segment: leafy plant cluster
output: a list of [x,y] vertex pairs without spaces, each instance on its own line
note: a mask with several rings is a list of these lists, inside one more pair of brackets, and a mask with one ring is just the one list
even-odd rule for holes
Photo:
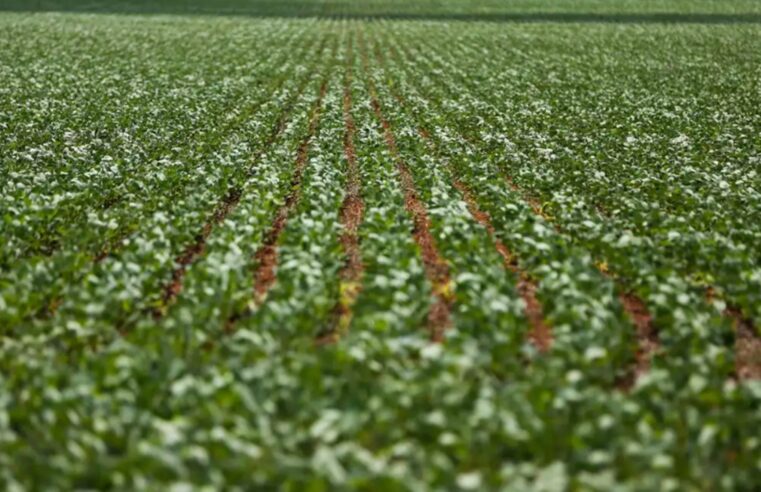
[[[4,489],[492,490],[756,490],[761,468],[761,401],[759,327],[761,320],[761,184],[758,172],[761,144],[761,34],[757,26],[685,25],[526,24],[295,19],[2,14],[0,23],[0,154],[0,483]],[[347,259],[341,213],[349,184],[348,136],[353,136],[362,205],[358,232],[363,267],[356,286],[340,276]],[[631,376],[643,342],[624,296],[640,298],[658,338],[646,372]],[[524,283],[534,284],[541,316],[551,333],[550,349],[542,352],[533,341]],[[254,291],[265,248],[275,236],[275,282],[262,294]],[[444,343],[432,343],[429,328],[434,309],[444,309]],[[430,248],[445,265],[447,282],[432,281]],[[337,327],[338,312],[351,311],[348,326]],[[421,246],[421,227],[433,240]]]

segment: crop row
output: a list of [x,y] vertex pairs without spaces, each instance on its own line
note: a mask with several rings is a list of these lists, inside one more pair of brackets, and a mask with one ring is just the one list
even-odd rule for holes
[[[12,29],[26,35],[3,42],[0,143],[2,156],[0,310],[0,485],[34,488],[147,488],[149,484],[306,489],[471,490],[653,490],[753,490],[760,458],[759,325],[757,215],[758,92],[751,90],[758,71],[755,38],[757,27],[528,25],[506,30],[497,25],[385,21],[199,19],[21,15]],[[38,62],[36,34],[55,44]]]

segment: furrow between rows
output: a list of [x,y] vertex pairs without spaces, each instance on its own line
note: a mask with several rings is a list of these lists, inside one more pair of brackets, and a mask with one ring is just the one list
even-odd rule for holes
[[[495,236],[495,230],[488,213],[480,209],[476,200],[466,184],[455,177],[452,185],[459,191],[472,217],[484,227],[494,242],[495,248],[503,260],[503,266],[518,276],[517,289],[525,305],[525,314],[531,326],[531,330],[528,334],[528,338],[540,352],[546,352],[550,349],[552,342],[552,334],[551,329],[545,321],[541,304],[536,295],[537,286],[535,281],[524,271],[520,268],[516,257],[509,249],[504,242]],[[436,151],[436,144],[430,137],[430,131],[420,126],[418,132],[422,139],[432,148]],[[392,91],[393,95],[401,107],[406,107],[407,103],[401,95]],[[379,54],[376,49],[376,56],[381,62]],[[450,172],[454,173],[449,165]]]
[[277,243],[286,226],[289,215],[298,204],[301,194],[302,177],[308,161],[309,145],[317,129],[321,113],[322,101],[327,91],[328,83],[327,78],[323,78],[320,88],[318,97],[311,111],[307,134],[300,143],[298,148],[294,171],[290,181],[289,190],[284,202],[277,211],[269,229],[265,234],[263,242],[254,255],[254,259],[257,265],[253,274],[254,281],[253,292],[253,306],[249,305],[245,311],[232,314],[225,324],[225,332],[232,332],[236,323],[241,319],[250,315],[255,307],[261,306],[265,302],[267,294],[276,281],[276,272],[278,261]]
[[340,220],[343,230],[340,241],[345,257],[345,263],[339,274],[339,298],[332,311],[330,325],[326,332],[318,336],[317,343],[321,344],[334,342],[349,329],[353,314],[353,306],[362,289],[362,281],[364,270],[360,246],[359,229],[363,219],[365,205],[361,195],[360,175],[354,143],[356,128],[352,113],[352,103],[351,84],[353,77],[352,66],[353,54],[350,43],[344,82],[343,103],[344,135],[343,150],[347,165],[346,172],[346,194],[340,210]]
[[740,380],[761,379],[761,340],[751,320],[742,317],[740,310],[733,307],[730,314],[734,322],[735,332],[735,359],[736,375]]
[[[472,193],[464,182],[457,178],[456,173],[447,162],[448,171],[454,176],[453,185],[460,193],[472,217],[484,227],[494,242],[495,248],[503,260],[503,266],[518,277],[517,290],[525,304],[525,314],[531,328],[527,336],[531,343],[541,352],[546,352],[550,350],[552,342],[552,332],[550,326],[545,322],[542,306],[536,295],[537,284],[525,271],[520,268],[515,254],[511,252],[505,243],[495,236],[495,229],[491,221],[489,214],[481,209]],[[418,132],[420,136],[434,151],[438,150],[435,142],[431,139],[430,132],[422,126],[418,126]],[[392,89],[392,94],[403,109],[409,105],[402,95]],[[375,45],[375,54],[379,63],[384,64],[378,45]]]
[[233,188],[220,202],[210,218],[203,226],[200,232],[192,243],[187,245],[175,261],[177,265],[172,272],[170,281],[162,289],[160,305],[154,308],[154,317],[162,317],[168,307],[181,292],[184,277],[188,266],[203,254],[207,240],[211,234],[215,226],[223,221],[235,207],[241,198],[241,190]]
[[[657,353],[660,346],[657,331],[645,302],[635,293],[623,285],[616,279],[619,300],[624,311],[634,326],[637,345],[634,362],[619,382],[619,387],[625,390],[630,389],[639,377],[648,371],[652,357]],[[541,312],[541,305],[536,297],[537,285],[524,274],[520,274],[519,290],[527,306],[527,315],[532,324],[531,340],[539,347],[547,347],[551,340],[548,336],[546,328],[539,324],[541,318],[536,314]],[[540,201],[518,186],[513,178],[502,167],[500,171],[507,186],[520,197],[533,213],[549,224],[560,234],[565,234],[563,228],[550,216],[546,213]],[[456,132],[467,144],[478,149],[479,143],[474,136],[457,127]],[[596,266],[602,275],[609,277],[607,271],[598,264]]]
[[[731,321],[735,337],[735,377],[740,380],[756,380],[761,379],[761,339],[752,320],[744,316],[741,309],[737,305],[729,304],[724,309],[722,314]],[[713,288],[709,287],[706,292],[706,299],[710,303],[716,300],[716,294]]]
[[[635,362],[630,370],[630,374],[621,380],[620,385],[624,390],[630,388],[639,376],[647,371],[653,358],[661,350],[660,330],[645,300],[636,293],[621,277],[610,272],[607,264],[598,263],[597,267],[605,275],[615,279],[619,300],[628,316],[636,327],[636,337],[638,345]],[[720,312],[734,328],[735,336],[735,374],[740,380],[761,378],[761,339],[754,324],[752,316],[747,314],[748,310],[731,301],[731,294],[725,294],[727,285],[720,289],[716,283],[706,288],[713,293],[710,298],[729,297],[722,302],[728,306]],[[537,214],[541,215],[561,233],[566,234],[566,229],[558,220],[547,215],[539,199],[527,190],[517,185],[504,167],[502,170],[511,188],[522,196]],[[613,218],[605,208],[597,206],[595,221],[606,222],[613,222]],[[463,137],[476,144],[474,136],[461,133]],[[463,75],[460,79],[468,86],[473,86]],[[682,276],[691,275],[689,270],[679,272]],[[482,89],[474,87],[474,91],[481,94]],[[445,90],[451,91],[451,86]],[[570,238],[574,234],[568,233]]]
[[[430,230],[430,220],[424,203],[420,200],[410,171],[405,163],[400,157],[391,125],[383,115],[383,109],[379,103],[373,81],[368,77],[369,89],[372,108],[383,129],[386,145],[395,161],[400,185],[404,194],[405,206],[414,223],[413,236],[420,249],[427,276],[432,285],[435,301],[430,308],[427,318],[427,326],[432,342],[442,342],[444,338],[444,333],[451,325],[451,312],[454,301],[453,290],[453,285],[446,262],[439,252],[434,238]],[[363,48],[362,56],[366,74],[368,70],[368,62],[366,53]]]
[[[188,266],[195,261],[203,254],[206,242],[213,230],[214,226],[224,221],[237,205],[245,188],[232,188],[220,201],[209,220],[205,223],[193,242],[185,247],[184,251],[174,260],[177,264],[171,275],[171,281],[166,284],[162,290],[162,296],[159,304],[154,310],[154,317],[161,317],[165,314],[167,309],[181,292],[183,280]],[[247,171],[251,173],[253,167],[267,148],[271,146],[284,130],[294,103],[301,96],[310,78],[306,76],[299,86],[296,92],[282,111],[263,146],[258,150],[251,160],[251,168]]]
[[529,275],[518,266],[517,258],[500,239],[496,238],[494,234],[495,230],[488,213],[481,210],[471,192],[463,182],[456,180],[454,186],[461,194],[466,203],[471,214],[477,222],[481,224],[494,239],[495,248],[502,258],[504,267],[519,277],[517,289],[525,304],[525,314],[531,326],[531,330],[527,336],[540,352],[546,352],[551,348],[552,340],[552,332],[550,326],[545,322],[541,303],[536,296],[537,284]]
[[266,298],[266,294],[274,283],[278,258],[277,253],[277,242],[286,225],[288,217],[297,204],[300,198],[302,177],[307,161],[309,145],[317,127],[320,115],[320,106],[327,89],[327,82],[323,82],[320,89],[320,95],[316,106],[310,118],[308,134],[301,143],[298,150],[295,169],[290,186],[290,191],[286,198],[285,202],[279,209],[262,245],[255,255],[258,266],[255,272],[254,299],[256,304],[262,304]]

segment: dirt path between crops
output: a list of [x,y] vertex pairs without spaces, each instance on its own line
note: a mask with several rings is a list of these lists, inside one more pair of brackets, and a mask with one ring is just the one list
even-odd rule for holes
[[[552,334],[551,329],[545,321],[541,304],[536,295],[537,285],[518,265],[517,258],[501,240],[496,237],[494,227],[488,214],[481,210],[467,185],[456,178],[452,185],[460,192],[472,217],[485,228],[494,242],[495,248],[502,258],[504,267],[518,276],[517,289],[525,304],[525,314],[531,328],[527,336],[530,342],[541,352],[546,352],[550,349],[552,342]],[[418,132],[421,137],[431,147],[436,151],[436,144],[431,138],[429,131],[422,126],[418,126]],[[392,90],[392,95],[402,107],[407,107],[407,101],[397,92]],[[375,53],[376,59],[380,64],[386,65],[376,45]],[[456,174],[448,163],[446,163],[452,175]]]
[[327,91],[328,83],[323,81],[320,88],[319,96],[311,115],[307,134],[300,144],[297,152],[297,156],[288,194],[283,204],[278,210],[270,228],[265,235],[263,244],[255,254],[254,257],[258,265],[254,273],[254,301],[259,305],[263,303],[268,292],[274,284],[276,279],[276,271],[278,260],[277,243],[287,223],[288,217],[300,201],[303,175],[308,159],[309,146],[316,131],[321,114],[322,101]]
[[[170,281],[163,287],[159,306],[153,309],[154,318],[162,318],[168,309],[182,291],[184,278],[188,267],[200,257],[205,250],[206,243],[215,226],[221,224],[236,207],[242,196],[244,191],[240,189],[234,188],[229,191],[227,195],[223,197],[217,205],[212,215],[203,226],[201,230],[195,237],[195,241],[186,246],[182,253],[175,260],[176,266],[172,272]],[[294,103],[303,92],[314,70],[300,83],[293,96],[289,97],[288,101],[271,130],[264,144],[251,160],[252,164],[257,162],[265,150],[270,147],[285,129]],[[320,51],[324,48],[320,47]]]
[[461,194],[471,214],[477,222],[483,226],[494,241],[496,249],[503,259],[503,264],[505,268],[518,276],[517,290],[525,304],[525,314],[531,328],[528,334],[528,338],[535,347],[541,352],[547,352],[551,348],[552,340],[552,330],[544,320],[542,305],[536,296],[537,284],[519,266],[516,257],[500,239],[496,238],[495,229],[491,221],[489,214],[481,210],[469,189],[465,184],[458,180],[454,182],[454,186]]
[[[735,356],[735,376],[739,381],[761,379],[761,340],[751,319],[745,317],[739,307],[731,304],[724,309],[722,314],[730,320],[733,326],[735,333],[735,340],[734,344]],[[711,302],[717,297],[714,288],[708,287],[706,294],[707,302]]]
[[[656,354],[660,346],[657,331],[645,302],[633,292],[624,290],[625,286],[619,285],[619,299],[625,313],[634,325],[636,330],[636,337],[638,346],[633,364],[619,383],[619,387],[627,390],[632,387],[638,378],[649,370],[652,357]],[[536,286],[526,276],[519,273],[522,282],[518,286],[527,306],[527,315],[532,325],[531,337],[537,347],[551,343],[551,333],[549,339],[546,329],[540,323],[541,306],[535,296]],[[510,188],[519,195],[535,214],[554,226],[557,231],[562,234],[562,229],[545,211],[541,203],[516,184],[510,175],[503,172],[503,177]],[[476,146],[475,140],[458,129],[458,134],[462,137],[471,145]],[[608,276],[606,271],[599,269],[603,275]]]
[[369,73],[367,54],[363,45],[361,52],[364,70],[368,77],[368,86],[373,110],[383,129],[385,142],[395,162],[404,198],[405,207],[413,221],[413,237],[420,249],[426,276],[431,284],[435,300],[431,306],[427,318],[427,327],[432,341],[441,343],[444,339],[444,332],[452,325],[451,312],[454,301],[452,290],[453,283],[450,277],[449,268],[446,262],[439,252],[432,234],[430,221],[425,204],[419,198],[411,172],[401,157],[396,142],[391,126],[383,114],[383,110],[378,100],[373,80]]
[[427,325],[433,342],[443,342],[444,331],[451,325],[451,310],[453,302],[453,297],[450,291],[452,282],[450,278],[448,266],[438,251],[435,240],[430,230],[431,227],[425,204],[419,199],[412,175],[408,168],[399,155],[394,135],[388,122],[383,115],[381,106],[376,96],[372,94],[372,106],[383,127],[387,146],[395,160],[404,197],[405,205],[414,222],[413,236],[421,251],[424,267],[428,278],[432,285],[436,300],[429,310]]
[[154,309],[154,317],[159,318],[165,315],[166,309],[176,298],[182,290],[184,277],[188,266],[192,264],[204,252],[206,243],[215,226],[223,222],[226,218],[237,205],[241,197],[241,191],[237,188],[229,191],[217,206],[212,215],[202,228],[200,233],[196,235],[194,242],[186,246],[184,250],[175,260],[176,266],[172,272],[170,282],[166,284],[162,290],[161,305]]
[[649,371],[652,359],[660,348],[660,342],[656,327],[644,301],[634,293],[619,293],[619,298],[625,312],[635,326],[637,346],[634,360],[624,376],[618,382],[617,387],[625,392],[631,390],[639,378]]
[[360,175],[354,143],[356,128],[352,113],[352,101],[351,84],[354,76],[351,70],[353,55],[350,46],[348,55],[343,98],[344,137],[343,148],[347,164],[346,175],[346,194],[340,210],[340,220],[343,230],[340,240],[345,256],[345,263],[340,272],[339,298],[332,311],[330,325],[327,331],[317,336],[317,344],[333,343],[349,329],[353,314],[353,306],[361,290],[361,283],[364,271],[358,231],[363,219],[364,203],[361,194]]

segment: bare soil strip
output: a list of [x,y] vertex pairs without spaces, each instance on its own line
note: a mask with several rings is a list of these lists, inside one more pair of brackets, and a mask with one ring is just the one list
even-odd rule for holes
[[[168,307],[174,302],[182,290],[183,282],[187,267],[202,255],[207,241],[213,230],[214,226],[223,222],[226,218],[236,207],[243,193],[240,189],[235,188],[230,190],[228,194],[221,199],[212,215],[196,236],[194,242],[186,246],[182,253],[176,259],[177,267],[173,270],[170,281],[163,287],[160,303],[153,311],[154,317],[159,318],[164,316]],[[265,144],[251,159],[252,164],[258,161],[265,149],[267,149],[285,129],[293,103],[303,91],[308,81],[308,77],[299,86],[295,97],[290,98],[288,103],[279,116],[277,122],[273,126]]]
[[343,100],[343,113],[345,129],[344,136],[344,152],[347,162],[347,173],[346,194],[340,212],[340,219],[343,229],[340,241],[346,257],[345,263],[339,274],[340,281],[339,290],[339,298],[332,312],[331,325],[326,332],[318,336],[316,343],[321,344],[333,343],[348,330],[353,314],[353,306],[362,288],[361,283],[364,270],[360,248],[358,230],[363,218],[364,210],[364,203],[361,196],[360,176],[354,144],[356,129],[351,111],[352,107],[351,85],[352,75],[350,69],[347,69]]
[[757,380],[761,379],[761,337],[758,336],[755,327],[750,319],[744,318],[740,310],[735,307],[728,307],[726,314],[732,318],[736,330],[735,337],[735,367],[736,375],[739,380]]
[[[279,134],[283,132],[288,121],[288,117],[294,101],[303,91],[310,77],[306,77],[299,85],[295,97],[289,99],[288,103],[279,116],[276,125],[273,126],[267,141],[263,148],[267,148],[272,144]],[[112,254],[120,250],[124,243],[124,241],[132,232],[126,232],[115,239],[101,247],[98,253],[93,256],[93,263],[99,263]],[[276,94],[287,80],[287,76],[282,76],[276,83],[272,90],[271,95]],[[266,100],[259,100],[246,112],[249,114],[254,114]],[[241,123],[244,119],[239,119],[232,123],[225,124],[225,129],[228,131],[234,128]],[[323,39],[317,49],[317,53],[321,53],[327,40]],[[252,160],[253,163],[261,156],[262,151],[259,151]]]
[[[735,330],[735,377],[740,381],[757,379],[761,379],[761,340],[751,319],[744,316],[741,309],[737,306],[730,304],[720,313],[730,320]],[[706,290],[706,301],[710,303],[717,297],[715,289],[709,286]]]
[[[620,291],[624,286],[619,284],[619,292],[618,296],[624,311],[627,316],[634,325],[636,330],[637,348],[634,361],[624,377],[620,379],[617,384],[620,389],[627,391],[632,388],[638,378],[645,374],[650,368],[651,360],[660,348],[658,334],[651,315],[644,300],[631,291]],[[553,218],[546,213],[542,204],[536,198],[532,197],[515,183],[509,175],[505,175],[505,179],[511,189],[522,197],[536,215],[540,216],[562,234],[562,229]],[[610,275],[606,268],[599,264],[595,266],[604,275],[610,279]]]
[[635,359],[626,373],[618,382],[618,388],[624,391],[629,391],[634,385],[638,379],[649,371],[652,359],[660,348],[659,337],[651,316],[644,301],[634,293],[627,292],[619,295],[624,311],[636,327],[636,336],[638,347],[635,353]]
[[[518,276],[519,280],[517,287],[518,291],[525,303],[525,313],[531,327],[528,338],[533,345],[541,352],[546,352],[550,349],[552,341],[552,335],[550,327],[545,322],[541,304],[536,295],[537,287],[536,283],[519,267],[517,259],[505,244],[495,236],[495,230],[488,213],[481,210],[471,192],[465,183],[455,179],[453,185],[461,194],[472,217],[485,228],[494,241],[495,248],[502,258],[504,267]],[[431,138],[427,129],[418,125],[418,134],[434,149],[436,145]],[[406,104],[405,99],[397,92],[392,90],[392,95],[403,108]],[[382,56],[376,45],[375,50],[375,57],[380,63],[384,63]],[[450,170],[454,173],[450,165]]]
[[419,199],[411,172],[399,154],[394,135],[390,125],[383,115],[382,108],[378,100],[374,82],[369,73],[369,63],[363,37],[360,30],[360,42],[363,43],[360,52],[364,71],[368,78],[368,87],[371,98],[371,105],[383,128],[386,145],[395,161],[400,182],[404,196],[405,207],[413,222],[413,237],[421,250],[421,254],[426,275],[431,284],[435,300],[428,313],[426,327],[433,342],[438,343],[443,342],[445,330],[451,326],[451,312],[455,299],[453,285],[449,272],[449,267],[439,252],[430,229],[430,220],[424,203]]
[[502,257],[504,267],[518,276],[519,280],[517,286],[518,291],[525,303],[525,313],[531,327],[528,337],[532,344],[541,352],[546,352],[551,348],[552,340],[552,333],[550,327],[545,323],[541,304],[536,295],[537,285],[519,266],[517,259],[503,242],[495,236],[495,230],[488,213],[482,211],[466,185],[457,179],[453,184],[461,194],[471,214],[477,222],[485,228],[494,241],[495,248]]
[[171,281],[163,287],[160,304],[153,311],[154,317],[159,318],[165,315],[167,307],[172,304],[182,290],[184,277],[188,266],[203,254],[207,241],[215,226],[223,222],[238,204],[242,193],[240,189],[233,188],[228,193],[217,205],[212,215],[203,226],[199,234],[197,234],[193,243],[187,245],[183,251],[175,260],[177,264],[171,275]]
[[277,249],[277,243],[287,223],[287,219],[300,200],[303,173],[307,163],[309,146],[317,128],[322,101],[327,90],[327,81],[323,81],[317,102],[313,108],[309,123],[308,133],[299,146],[293,175],[291,179],[290,190],[283,205],[278,209],[272,224],[265,236],[263,244],[255,254],[255,259],[258,265],[254,273],[254,301],[258,305],[263,303],[269,290],[275,284],[278,258]]
[[[748,380],[756,380],[761,379],[761,340],[751,319],[745,317],[739,307],[734,305],[727,305],[722,314],[731,321],[735,331],[735,376],[739,381]],[[708,302],[712,302],[716,297],[715,291],[712,287],[708,287],[706,294],[706,298]]]
[[406,209],[413,219],[413,237],[421,250],[424,267],[428,278],[432,285],[434,295],[436,300],[429,310],[427,321],[427,326],[433,342],[442,342],[445,330],[451,325],[451,311],[454,300],[452,284],[447,263],[440,254],[430,230],[430,222],[425,204],[419,199],[411,172],[400,156],[390,124],[384,117],[373,86],[371,84],[371,103],[376,116],[382,125],[387,146],[395,160],[404,197]]

